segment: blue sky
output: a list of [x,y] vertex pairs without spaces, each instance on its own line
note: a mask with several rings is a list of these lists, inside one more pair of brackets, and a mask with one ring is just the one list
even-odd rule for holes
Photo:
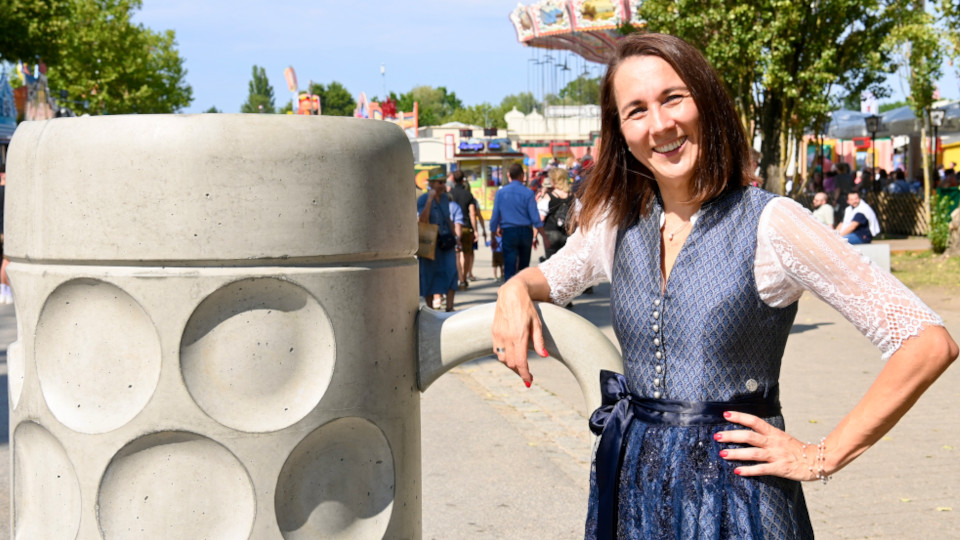
[[[530,60],[547,53],[519,45],[508,17],[518,0],[420,0],[413,2],[378,0],[327,1],[275,0],[271,2],[244,0],[145,0],[136,20],[155,30],[173,29],[188,72],[187,81],[193,87],[194,101],[184,112],[201,112],[214,105],[223,112],[238,112],[247,95],[253,64],[264,67],[274,89],[278,108],[291,98],[282,72],[288,65],[295,68],[301,90],[312,81],[326,84],[336,79],[353,94],[382,95],[384,90],[403,93],[418,85],[446,86],[467,105],[489,102],[497,105],[504,96],[530,90],[536,94],[561,88],[567,74],[560,72],[542,79]],[[954,68],[946,67],[948,74],[940,84],[942,97],[956,99],[960,94]],[[568,55],[571,74],[593,65],[593,75],[600,73],[599,67]],[[892,79],[893,100],[902,98],[901,85]],[[381,77],[380,66],[385,65],[386,75]]]

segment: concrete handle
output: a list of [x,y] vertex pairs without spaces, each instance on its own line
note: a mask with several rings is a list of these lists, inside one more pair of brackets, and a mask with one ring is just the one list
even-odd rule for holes
[[[495,309],[494,302],[454,313],[437,312],[422,306],[418,315],[418,387],[423,392],[439,377],[451,369],[465,362],[490,355],[493,347],[491,332]],[[579,384],[589,411],[600,406],[599,371],[605,369],[623,373],[622,359],[618,350],[603,333],[587,320],[566,309],[547,303],[540,303],[537,307],[544,325],[544,340],[550,356],[560,361],[573,373]]]

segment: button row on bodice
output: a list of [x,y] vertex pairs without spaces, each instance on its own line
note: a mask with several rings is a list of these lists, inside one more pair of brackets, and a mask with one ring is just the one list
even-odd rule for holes
[[652,313],[653,322],[651,328],[654,334],[653,343],[656,348],[655,356],[657,360],[655,367],[656,376],[652,379],[654,388],[653,396],[656,400],[664,396],[660,389],[663,382],[664,363],[665,357],[662,347],[662,336],[660,332],[660,326],[658,322],[660,318],[660,311],[661,299],[655,299],[653,303],[654,307]]

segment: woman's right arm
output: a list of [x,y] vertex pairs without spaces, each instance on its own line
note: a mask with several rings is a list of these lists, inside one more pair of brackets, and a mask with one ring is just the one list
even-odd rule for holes
[[585,232],[581,229],[574,233],[561,250],[538,267],[524,269],[499,288],[492,333],[494,352],[500,361],[519,375],[528,387],[533,382],[527,363],[528,344],[532,343],[535,351],[542,356],[547,356],[543,340],[542,323],[534,305],[535,301],[549,301],[562,306],[588,287],[609,278],[616,238],[616,231],[601,222]]
[[528,369],[527,358],[528,343],[532,342],[535,349],[540,356],[547,356],[543,337],[542,324],[533,302],[538,301],[548,301],[550,297],[550,288],[546,278],[538,267],[524,269],[499,288],[494,320],[492,328],[494,351],[498,359],[522,378],[527,387],[531,385],[533,378]]

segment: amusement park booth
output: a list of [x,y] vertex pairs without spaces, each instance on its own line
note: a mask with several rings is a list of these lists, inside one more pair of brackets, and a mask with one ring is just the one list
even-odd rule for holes
[[489,219],[493,208],[495,194],[508,176],[508,168],[514,163],[524,164],[525,153],[514,150],[509,140],[505,138],[497,138],[481,142],[472,142],[464,141],[459,144],[454,155],[455,169],[463,171],[469,183],[471,191],[478,202],[481,211],[485,219]]

